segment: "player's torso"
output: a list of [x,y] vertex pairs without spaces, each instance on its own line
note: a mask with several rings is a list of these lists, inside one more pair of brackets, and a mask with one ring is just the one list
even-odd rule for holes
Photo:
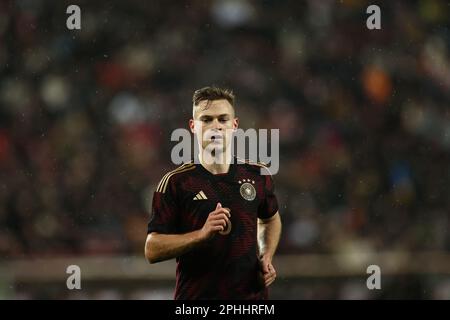
[[202,228],[210,212],[214,211],[219,201],[223,207],[230,209],[231,217],[231,229],[225,234],[216,234],[213,238],[178,258],[176,297],[181,299],[240,298],[258,297],[266,291],[258,285],[257,279],[259,265],[258,261],[257,224],[258,211],[265,196],[264,183],[264,177],[258,175],[259,171],[246,164],[233,164],[226,175],[213,175],[197,163],[195,169],[180,175],[176,185],[178,192],[178,202],[180,213],[178,217],[177,229],[182,233],[190,232]]
[[[249,253],[249,251],[254,251],[256,243],[257,221],[258,208],[264,195],[263,179],[253,170],[248,170],[247,165],[238,165],[234,164],[227,175],[213,175],[207,172],[201,165],[197,165],[195,170],[190,171],[188,177],[179,182],[178,188],[182,190],[179,194],[179,201],[181,213],[179,216],[178,227],[182,234],[202,228],[210,212],[214,211],[219,201],[223,207],[230,209],[231,217],[231,229],[227,230],[226,234],[218,234],[202,248],[209,250],[207,254],[216,255],[228,255],[228,258],[238,257]],[[211,250],[220,250],[221,252],[211,252]]]

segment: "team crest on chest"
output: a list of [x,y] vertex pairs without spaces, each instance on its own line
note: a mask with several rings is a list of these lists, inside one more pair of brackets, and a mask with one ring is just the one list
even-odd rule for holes
[[253,201],[256,197],[256,191],[254,186],[255,182],[254,180],[246,179],[245,179],[237,181],[241,184],[240,189],[240,193],[243,198],[248,201]]

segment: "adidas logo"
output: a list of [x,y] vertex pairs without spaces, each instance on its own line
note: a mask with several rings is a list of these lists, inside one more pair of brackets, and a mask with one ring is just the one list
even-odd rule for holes
[[204,200],[208,199],[204,193],[205,192],[201,191],[192,199],[195,200]]

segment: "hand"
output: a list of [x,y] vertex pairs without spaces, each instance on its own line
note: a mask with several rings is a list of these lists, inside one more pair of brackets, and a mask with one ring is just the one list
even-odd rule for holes
[[264,283],[267,288],[269,286],[275,281],[276,277],[276,273],[275,269],[272,264],[272,258],[266,255],[264,255],[260,258],[260,262],[262,270],[263,275]]
[[231,215],[228,208],[222,208],[221,203],[218,203],[215,210],[209,213],[208,217],[204,225],[200,231],[200,239],[205,240],[212,238],[215,234],[219,232],[223,232],[226,228],[226,226],[230,224],[230,219]]

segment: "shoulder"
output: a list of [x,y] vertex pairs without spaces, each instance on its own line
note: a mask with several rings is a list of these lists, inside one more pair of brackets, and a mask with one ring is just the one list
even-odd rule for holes
[[169,185],[173,185],[177,180],[181,178],[182,179],[185,175],[190,173],[196,167],[194,163],[190,162],[191,163],[186,163],[182,165],[177,168],[166,173],[159,182],[156,189],[156,192],[165,193],[167,190]]
[[271,176],[272,175],[266,164],[265,164],[261,162],[254,162],[248,159],[236,158],[237,159],[237,163],[245,166],[246,170],[253,172],[259,175]]

